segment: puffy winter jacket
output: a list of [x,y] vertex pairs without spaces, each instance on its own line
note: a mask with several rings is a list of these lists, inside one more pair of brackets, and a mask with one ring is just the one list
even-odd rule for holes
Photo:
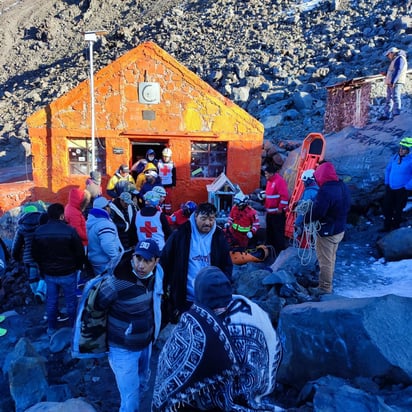
[[62,276],[67,275],[81,269],[85,261],[84,248],[80,238],[75,229],[64,222],[60,220],[49,220],[46,224],[39,226],[36,230],[33,237],[32,248],[33,258],[38,264],[43,273],[52,276]]
[[89,260],[92,265],[96,275],[103,273],[106,268],[110,269],[116,266],[120,259],[124,251],[123,247],[120,241],[116,227],[105,210],[94,208],[92,208],[89,213],[86,223],[86,227],[88,236],[88,256]]
[[32,212],[24,215],[19,219],[17,229],[13,240],[11,252],[13,259],[20,262],[21,257],[21,253],[23,249],[23,254],[22,259],[25,264],[36,264],[32,256],[32,240],[36,229],[40,224],[40,218],[43,214],[40,212]]
[[87,245],[86,220],[82,212],[89,200],[87,196],[90,194],[78,188],[70,189],[68,203],[65,207],[64,213],[66,222],[71,226],[75,228],[80,237],[82,241],[83,245]]

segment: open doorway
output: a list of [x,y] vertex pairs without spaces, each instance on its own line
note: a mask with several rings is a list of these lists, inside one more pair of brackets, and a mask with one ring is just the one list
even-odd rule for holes
[[[161,159],[162,154],[162,150],[167,146],[168,141],[154,142],[138,142],[132,141],[132,155],[131,162],[132,168],[131,173],[132,171],[132,175],[136,180],[137,174],[133,170],[133,165],[139,161],[139,160],[144,159],[147,152],[150,149],[154,150],[155,154],[155,159]],[[136,174],[136,176],[133,175]]]

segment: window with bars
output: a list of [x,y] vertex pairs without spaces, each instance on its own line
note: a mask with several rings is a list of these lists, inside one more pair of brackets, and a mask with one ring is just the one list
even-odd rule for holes
[[227,160],[227,143],[225,142],[214,143],[198,142],[192,142],[191,147],[191,178],[213,178],[217,177],[226,170]]
[[[72,138],[68,140],[68,145],[69,173],[75,175],[88,175],[92,170],[92,140],[83,138]],[[104,174],[106,171],[106,162],[105,139],[99,138],[95,139],[96,143],[95,153],[97,170]]]

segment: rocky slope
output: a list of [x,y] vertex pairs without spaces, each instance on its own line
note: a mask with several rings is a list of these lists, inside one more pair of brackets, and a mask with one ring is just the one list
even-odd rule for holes
[[[378,73],[387,66],[382,52],[394,44],[408,52],[411,48],[410,21],[402,2],[390,0],[319,0],[305,1],[251,0],[247,1],[229,0],[110,0],[102,2],[98,0],[65,1],[47,0],[1,0],[0,5],[1,24],[0,29],[0,139],[1,167],[22,163],[31,152],[25,121],[29,115],[69,90],[88,77],[88,48],[83,35],[84,31],[102,29],[108,32],[95,44],[95,70],[105,66],[141,42],[148,40],[154,41],[223,94],[232,99],[261,121],[267,111],[278,113],[272,124],[266,124],[266,138],[274,140],[284,138],[303,139],[309,131],[322,131],[326,95],[325,86],[343,79]],[[309,91],[312,97],[310,106],[300,108],[295,99],[296,91]]]

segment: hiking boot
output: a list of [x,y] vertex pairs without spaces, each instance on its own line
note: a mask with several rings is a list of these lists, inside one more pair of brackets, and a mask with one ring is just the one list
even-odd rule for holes
[[45,302],[45,296],[43,292],[38,291],[38,292],[35,293],[35,299],[38,304],[41,304]]
[[[59,312],[57,316],[57,321],[60,322],[64,322],[68,320],[69,318],[70,317],[66,314],[62,313]],[[43,317],[44,320],[46,320],[48,319],[47,312]]]
[[60,322],[64,322],[68,320],[69,318],[70,317],[66,314],[62,313],[59,312],[57,317],[57,321]]
[[318,297],[323,295],[333,293],[321,288],[318,287],[314,288],[310,288],[308,289],[311,295],[315,296],[313,297]]

